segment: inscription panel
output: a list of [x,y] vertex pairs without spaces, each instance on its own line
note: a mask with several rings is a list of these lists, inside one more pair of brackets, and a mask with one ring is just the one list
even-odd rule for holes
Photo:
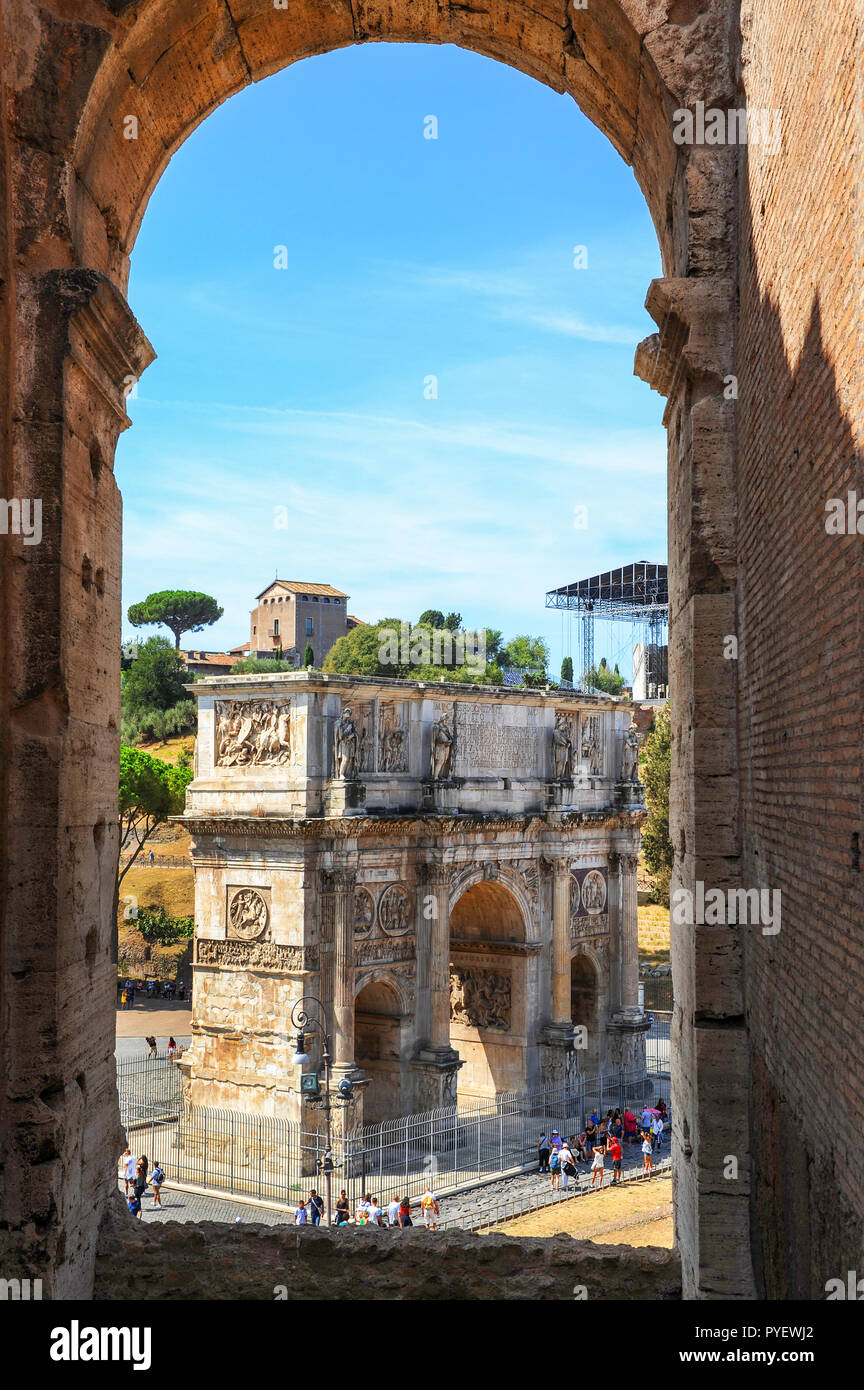
[[459,704],[456,711],[455,770],[457,775],[467,775],[474,771],[503,771],[517,775],[529,776],[536,773],[538,741],[537,728],[500,722],[499,709],[469,704]]

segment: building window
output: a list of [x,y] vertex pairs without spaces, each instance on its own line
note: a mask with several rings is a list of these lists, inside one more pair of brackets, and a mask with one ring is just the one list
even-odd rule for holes
[[310,618],[306,618],[306,636],[312,635],[313,629],[313,620]]
[[278,636],[279,632],[279,619],[274,620],[273,629],[274,635]]

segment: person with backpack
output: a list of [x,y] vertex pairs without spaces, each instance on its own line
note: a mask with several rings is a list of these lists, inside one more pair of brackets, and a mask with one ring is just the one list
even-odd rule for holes
[[157,1056],[157,1041],[155,1035],[145,1035],[145,1041],[148,1045],[149,1051],[149,1058],[153,1058]]
[[165,1180],[165,1175],[157,1160],[154,1164],[152,1171],[150,1180],[153,1190],[154,1206],[162,1207],[161,1196],[161,1187]]
[[424,1225],[427,1230],[437,1230],[437,1218],[440,1210],[438,1202],[430,1188],[427,1186],[421,1199],[421,1208],[423,1215]]
[[558,1155],[560,1164],[561,1174],[561,1186],[563,1190],[567,1189],[570,1177],[576,1177],[577,1171],[572,1153],[567,1142],[562,1147]]
[[556,1190],[560,1189],[561,1183],[561,1170],[560,1151],[557,1147],[551,1151],[549,1169],[552,1189]]

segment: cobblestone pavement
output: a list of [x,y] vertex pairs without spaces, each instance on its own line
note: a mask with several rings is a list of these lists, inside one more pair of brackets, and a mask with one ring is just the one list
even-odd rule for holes
[[[166,1185],[162,1191],[162,1207],[154,1207],[152,1188],[148,1188],[142,1203],[144,1223],[172,1221],[189,1222],[212,1221],[234,1223],[293,1224],[293,1211],[280,1212],[235,1201],[228,1198],[201,1195],[172,1188]],[[124,1187],[122,1182],[117,1185],[123,1193]]]
[[[499,1180],[441,1200],[441,1223],[446,1226],[476,1225],[479,1220],[488,1218],[489,1224],[501,1219],[503,1210],[529,1210],[542,1202],[551,1191],[550,1176],[534,1171]],[[236,1223],[293,1224],[293,1211],[282,1212],[235,1201],[229,1198],[187,1192],[166,1186],[162,1193],[162,1207],[153,1207],[152,1188],[145,1193],[143,1223],[173,1220],[183,1222],[216,1221]],[[642,1167],[642,1156],[638,1145],[625,1146],[623,1166],[625,1173],[632,1173]],[[570,1181],[569,1190],[588,1190],[590,1182],[590,1168],[580,1163],[578,1176]],[[611,1169],[607,1162],[604,1190],[611,1184]],[[655,1165],[668,1156],[668,1151],[655,1155]],[[415,1216],[419,1217],[419,1201],[412,1200]]]

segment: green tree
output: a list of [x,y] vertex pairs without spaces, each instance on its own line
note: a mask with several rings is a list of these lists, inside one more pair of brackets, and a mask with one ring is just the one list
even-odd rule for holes
[[306,668],[314,666],[314,652],[311,644],[307,643],[305,647],[302,666]]
[[181,637],[184,632],[198,632],[219,620],[224,611],[211,596],[197,591],[162,591],[151,594],[142,602],[132,605],[128,611],[129,621],[136,627],[155,624],[165,625],[175,634],[175,648],[179,650]]
[[247,657],[237,661],[231,668],[231,674],[264,674],[272,672],[296,671],[295,665],[288,661],[275,658],[267,658]]
[[192,769],[180,769],[130,746],[120,745],[119,794],[120,853],[131,850],[130,858],[122,868],[118,865],[117,892],[128,871],[157,827],[171,816],[181,814],[185,804],[185,790],[192,778]]
[[572,658],[568,656],[563,659],[561,666],[561,678],[562,682],[568,682],[572,684],[573,680],[573,665]]
[[642,834],[642,847],[646,864],[654,877],[655,883],[653,893],[654,900],[668,907],[671,871],[674,857],[669,832],[669,810],[671,767],[671,722],[668,704],[658,711],[644,747],[639,777],[646,787],[646,801],[649,813]]
[[434,629],[442,629],[445,625],[445,620],[443,612],[439,610],[425,610],[420,616],[418,620],[418,625],[424,625]]
[[450,612],[443,620],[440,626],[454,632],[460,630],[462,621],[461,614],[453,612]]
[[505,668],[513,668],[525,674],[546,677],[547,666],[549,658],[549,646],[542,637],[532,637],[526,633],[514,637],[501,651],[499,659],[500,665]]
[[609,668],[605,656],[597,667],[592,666],[586,674],[586,683],[588,687],[611,695],[618,696],[623,692],[626,683],[620,675],[616,666],[614,672]]
[[190,679],[185,671],[182,658],[167,639],[155,635],[140,647],[138,655],[122,679],[122,706],[124,715],[134,715],[142,711],[169,710],[187,697],[183,686]]

